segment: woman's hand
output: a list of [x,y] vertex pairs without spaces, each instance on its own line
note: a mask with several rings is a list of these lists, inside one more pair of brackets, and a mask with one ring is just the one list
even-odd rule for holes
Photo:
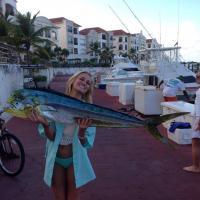
[[35,110],[33,110],[31,114],[31,116],[30,114],[28,118],[32,121],[34,122],[43,124],[44,126],[48,126],[48,122],[44,117],[40,116],[38,112]]
[[91,124],[92,123],[92,119],[85,119],[79,118],[75,121],[78,123],[80,129],[84,129],[88,128]]
[[200,120],[199,118],[198,123],[196,129],[196,131],[200,131]]
[[79,136],[79,140],[80,139],[84,140],[85,138],[85,129],[89,127],[91,125],[92,121],[91,119],[82,119],[78,118],[76,121],[79,126],[79,134],[78,132]]

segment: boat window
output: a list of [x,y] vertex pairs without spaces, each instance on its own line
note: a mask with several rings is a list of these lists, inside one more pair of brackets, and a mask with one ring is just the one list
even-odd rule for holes
[[186,83],[192,83],[196,82],[196,80],[194,76],[183,76],[183,82]]
[[117,73],[117,75],[127,75],[127,72],[124,70],[119,70]]
[[131,71],[139,71],[139,69],[137,68],[125,68],[122,70],[130,72]]

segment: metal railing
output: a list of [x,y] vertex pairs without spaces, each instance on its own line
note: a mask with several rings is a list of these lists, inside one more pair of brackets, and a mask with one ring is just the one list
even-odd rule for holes
[[18,63],[19,61],[18,56],[16,51],[14,47],[0,42],[0,64],[6,64],[11,63],[9,64]]

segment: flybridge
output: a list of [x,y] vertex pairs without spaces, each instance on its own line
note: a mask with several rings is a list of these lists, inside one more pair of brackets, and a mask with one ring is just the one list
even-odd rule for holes
[[150,48],[139,50],[139,52],[153,51],[164,51],[177,50],[181,49],[181,47],[162,47],[160,48]]

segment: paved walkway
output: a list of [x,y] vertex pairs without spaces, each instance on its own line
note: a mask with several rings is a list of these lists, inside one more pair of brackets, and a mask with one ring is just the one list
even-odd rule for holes
[[[182,146],[178,145],[175,151],[152,138],[148,132],[143,128],[121,129],[98,128],[94,147],[89,153],[97,178],[96,180],[83,187],[81,191],[82,200],[200,200],[200,174],[185,173],[181,168],[186,165],[190,164],[191,158],[191,145],[186,145]],[[25,167],[21,174],[14,178],[7,177],[3,174],[0,174],[0,200],[52,200],[52,191],[43,183],[44,149],[45,141],[38,136],[35,125],[29,121],[13,118],[8,124],[9,129],[19,137],[24,146],[26,154],[26,160]],[[108,96],[104,90],[96,90],[94,95],[95,103],[117,109],[123,106],[118,103],[117,98]],[[64,91],[64,87],[65,77],[58,77],[52,82],[51,87],[60,91]],[[165,129],[160,127],[162,133],[165,133]]]

